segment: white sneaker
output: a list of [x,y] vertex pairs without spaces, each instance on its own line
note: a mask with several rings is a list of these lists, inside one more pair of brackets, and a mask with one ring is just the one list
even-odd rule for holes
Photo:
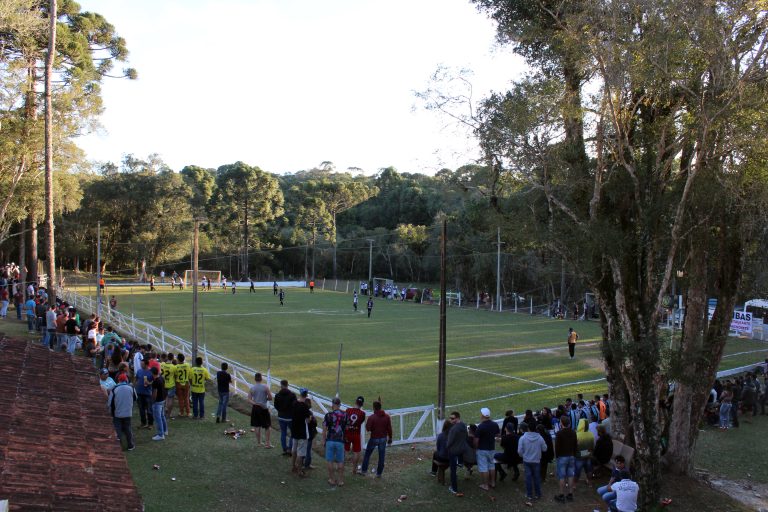
[[153,442],[154,441],[160,441],[165,439],[165,437],[160,435],[156,435],[152,437]]

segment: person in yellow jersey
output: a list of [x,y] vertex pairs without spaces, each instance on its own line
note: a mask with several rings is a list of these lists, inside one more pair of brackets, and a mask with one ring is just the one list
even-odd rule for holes
[[173,354],[161,354],[161,363],[160,365],[166,391],[166,416],[172,418],[172,414],[174,399],[176,395],[175,378],[175,365],[173,361]]
[[203,367],[203,357],[196,357],[195,364],[191,369],[190,378],[190,388],[192,397],[193,419],[204,420],[205,381],[212,381],[210,374],[207,369]]
[[175,369],[174,375],[176,386],[176,393],[179,404],[180,417],[191,417],[190,410],[189,396],[190,388],[189,380],[191,369],[189,364],[185,362],[185,356],[182,354],[178,354],[178,363]]
[[578,333],[572,328],[569,328],[568,337],[567,339],[570,358],[573,359],[575,356],[575,349],[576,343],[579,337]]

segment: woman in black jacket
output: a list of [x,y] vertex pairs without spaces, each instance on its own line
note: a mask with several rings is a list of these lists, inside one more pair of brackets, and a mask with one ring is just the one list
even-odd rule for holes
[[545,426],[541,424],[537,426],[536,430],[545,441],[547,448],[546,452],[542,454],[540,465],[541,482],[545,482],[548,471],[548,466],[554,459],[554,448],[552,438],[549,432],[545,427]]

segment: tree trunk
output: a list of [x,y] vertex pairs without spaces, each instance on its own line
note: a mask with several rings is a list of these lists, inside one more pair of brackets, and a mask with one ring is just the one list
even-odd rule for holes
[[27,272],[26,262],[27,248],[26,239],[27,219],[25,219],[20,222],[19,251],[19,262],[18,262],[20,273],[20,279],[23,293],[25,293],[27,282],[26,284]]
[[28,215],[27,223],[29,227],[28,259],[29,263],[28,268],[28,280],[31,282],[38,283],[38,235],[37,220],[35,214],[31,211]]
[[248,203],[248,195],[246,192],[245,199],[245,207],[243,227],[243,249],[241,255],[241,264],[240,266],[242,275],[244,278],[248,276],[249,271],[248,264],[248,260],[247,253],[248,255],[249,233],[248,222],[249,218]]
[[50,305],[56,305],[56,273],[54,227],[53,194],[53,145],[52,122],[53,117],[52,98],[52,87],[51,83],[53,71],[53,63],[55,56],[57,9],[57,0],[50,0],[49,29],[49,43],[46,57],[45,78],[45,204],[46,254],[48,280],[47,288]]

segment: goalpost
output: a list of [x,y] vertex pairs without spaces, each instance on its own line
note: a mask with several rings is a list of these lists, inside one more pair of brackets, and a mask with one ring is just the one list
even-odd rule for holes
[[[201,283],[204,276],[211,281],[211,286],[219,286],[221,281],[221,271],[198,270],[198,277]],[[183,278],[184,286],[188,287],[192,285],[193,270],[185,270]]]

